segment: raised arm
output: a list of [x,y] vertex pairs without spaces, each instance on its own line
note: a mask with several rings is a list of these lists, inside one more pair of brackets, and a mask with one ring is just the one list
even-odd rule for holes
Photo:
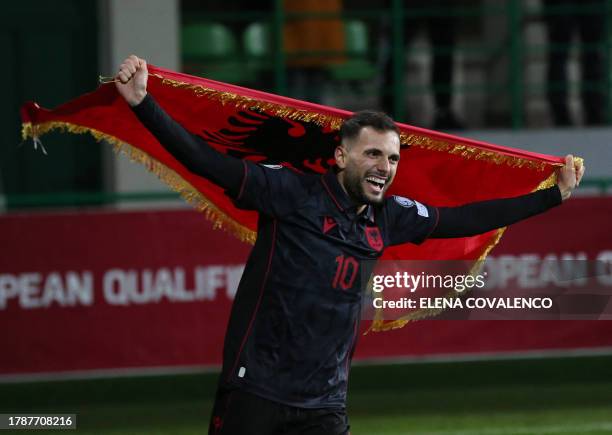
[[512,224],[529,217],[543,212],[562,203],[560,191],[557,186],[517,197],[491,200],[471,203],[456,207],[438,207],[439,217],[438,223],[429,238],[451,238],[472,236]]
[[133,55],[123,62],[117,75],[116,87],[142,123],[157,139],[164,148],[192,173],[206,178],[223,188],[232,192],[238,192],[245,173],[244,164],[238,159],[218,152],[199,136],[190,133],[168,115],[147,92],[147,85],[148,73],[146,61]]
[[540,213],[560,204],[569,197],[582,178],[585,169],[583,165],[574,163],[573,156],[567,155],[564,166],[557,171],[557,185],[541,190],[517,197],[485,201],[472,203],[457,207],[442,207],[438,209],[439,215],[438,224],[429,237],[433,238],[442,238],[465,237],[480,234],[498,228],[506,226]]

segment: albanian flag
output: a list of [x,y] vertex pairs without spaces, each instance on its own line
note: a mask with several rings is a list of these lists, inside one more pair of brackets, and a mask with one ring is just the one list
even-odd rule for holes
[[[219,151],[241,158],[268,164],[282,164],[303,172],[324,172],[334,164],[333,152],[338,142],[338,131],[344,119],[350,116],[350,112],[296,100],[175,72],[149,65],[148,90],[171,116],[192,133],[199,135]],[[409,197],[434,206],[453,206],[475,201],[520,195],[555,184],[555,169],[563,164],[562,158],[508,148],[398,123],[401,132],[401,163],[389,193]],[[30,102],[21,108],[24,139],[29,137],[35,140],[53,128],[75,133],[90,133],[97,139],[109,142],[119,152],[144,165],[207,217],[245,242],[255,243],[257,213],[237,209],[219,187],[191,173],[172,157],[141,124],[116,89],[114,83],[108,83],[50,111]],[[472,266],[472,273],[499,240],[505,229],[499,229],[478,236],[454,239],[432,239],[418,246],[409,244],[387,249],[382,259],[439,260],[468,260]],[[409,321],[438,313],[435,309],[419,309],[393,320],[385,319],[383,314],[378,312],[371,327],[375,331],[401,327]]]

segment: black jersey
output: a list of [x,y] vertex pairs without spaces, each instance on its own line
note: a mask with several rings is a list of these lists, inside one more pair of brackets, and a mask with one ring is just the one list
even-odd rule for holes
[[231,192],[237,206],[259,211],[257,240],[249,258],[236,295],[227,332],[224,353],[223,382],[282,403],[308,408],[341,407],[345,404],[350,361],[355,347],[361,307],[361,262],[378,258],[386,246],[408,242],[421,243],[434,228],[437,218],[437,210],[404,197],[389,197],[379,206],[368,206],[360,215],[332,171],[322,175],[303,175],[279,166],[268,166],[245,162],[243,182],[238,192]]
[[188,132],[165,113],[148,94],[133,110],[143,124],[174,157],[193,173],[205,177],[225,189],[238,207],[259,211],[257,240],[248,260],[233,305],[224,345],[221,387],[241,389],[277,402],[304,408],[344,407],[350,362],[356,345],[361,301],[362,275],[359,270],[363,260],[378,259],[386,246],[404,243],[420,243],[428,237],[463,237],[481,233],[513,223],[546,210],[561,203],[561,195],[557,186],[517,197],[476,202],[457,207],[432,207],[401,196],[388,196],[380,206],[369,205],[360,213],[341,186],[333,170],[323,175],[300,174],[281,166],[263,165],[237,159],[217,152],[201,138]]

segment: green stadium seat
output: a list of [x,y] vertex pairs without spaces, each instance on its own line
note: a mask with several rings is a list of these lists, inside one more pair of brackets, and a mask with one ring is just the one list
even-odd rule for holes
[[345,45],[348,58],[346,62],[336,65],[329,66],[329,71],[332,78],[336,80],[364,81],[374,78],[377,74],[377,68],[368,59],[370,48],[367,25],[363,22],[358,20],[348,20],[344,22],[345,34]]
[[181,33],[181,49],[183,61],[183,70],[187,73],[229,83],[242,83],[248,80],[249,76],[245,70],[241,57],[236,39],[230,30],[224,25],[217,23],[195,23],[183,26]]
[[266,23],[254,22],[249,25],[245,30],[243,34],[243,43],[246,55],[259,58],[271,55],[271,43],[269,27]]
[[246,61],[247,67],[251,73],[256,74],[261,71],[272,69],[273,65],[272,52],[272,42],[270,29],[268,24],[258,22],[254,22],[247,26],[242,36],[242,40]]

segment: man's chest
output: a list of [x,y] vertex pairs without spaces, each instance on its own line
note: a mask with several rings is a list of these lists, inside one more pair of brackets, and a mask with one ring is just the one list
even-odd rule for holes
[[366,216],[343,212],[315,201],[311,201],[286,219],[279,221],[278,226],[276,245],[277,252],[274,264],[275,276],[280,277],[291,286],[324,291],[334,289],[355,294],[360,292],[364,264],[380,257],[384,249],[383,234],[374,214]]

